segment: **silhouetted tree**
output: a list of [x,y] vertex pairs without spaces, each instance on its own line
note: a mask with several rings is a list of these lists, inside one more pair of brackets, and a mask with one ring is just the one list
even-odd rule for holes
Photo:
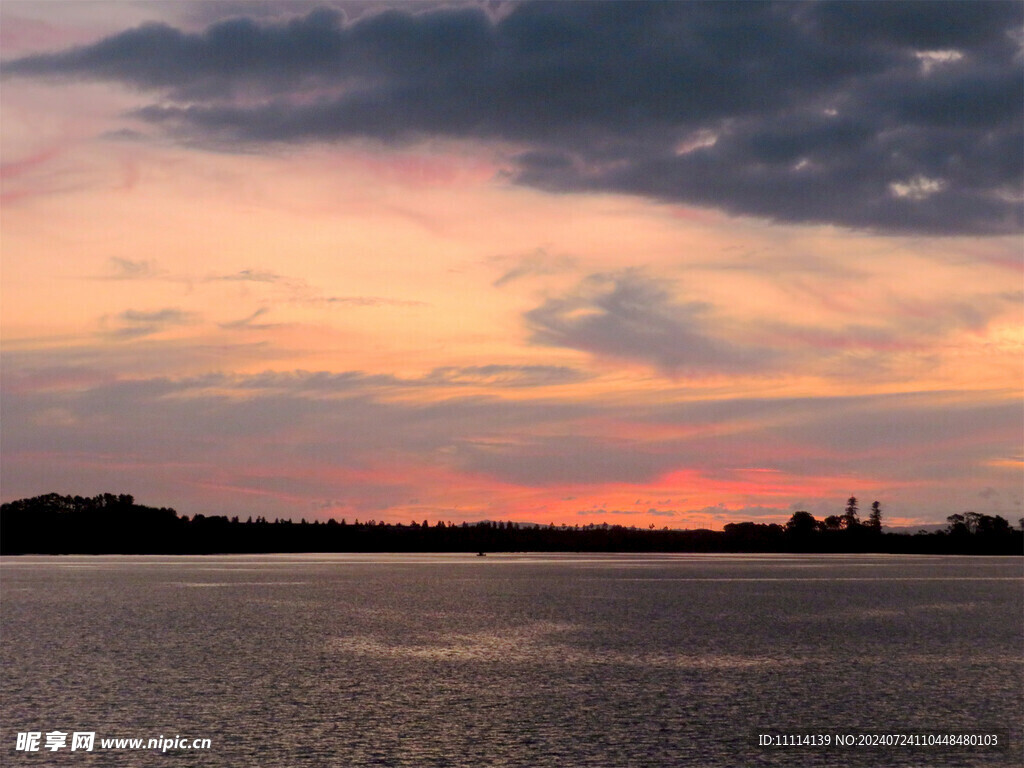
[[844,518],[838,515],[830,515],[825,518],[823,522],[824,528],[828,530],[839,531],[843,526]]
[[817,530],[818,526],[818,522],[810,512],[800,510],[795,512],[785,526],[787,533],[797,536],[805,536],[810,534]]
[[979,527],[982,515],[972,511],[968,511],[964,513],[964,521],[969,533],[976,533]]
[[996,516],[980,515],[977,522],[976,534],[986,536],[1000,536],[1008,533],[1011,529],[1008,521],[1000,516]]
[[858,503],[856,497],[851,496],[848,500],[843,516],[843,527],[848,530],[854,528],[859,525],[858,512]]
[[874,533],[881,533],[881,518],[882,518],[880,502],[876,500],[872,504],[871,511],[867,525]]

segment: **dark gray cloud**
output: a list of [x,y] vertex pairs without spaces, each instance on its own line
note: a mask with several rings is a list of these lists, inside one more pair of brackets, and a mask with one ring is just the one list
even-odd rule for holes
[[225,20],[193,34],[159,23],[128,30],[92,45],[5,62],[6,74],[101,78],[128,83],[160,97],[136,115],[202,142],[279,142],[369,137],[393,141],[439,136],[507,140],[522,146],[510,173],[519,182],[559,191],[613,190],[792,222],[824,223],[901,232],[998,234],[1022,229],[1021,181],[1024,168],[1021,35],[1024,7],[1020,3],[971,0],[966,2],[678,3],[523,3],[498,16],[473,7],[386,10],[349,21],[339,12],[323,8],[285,21]]
[[772,367],[780,355],[765,347],[741,346],[729,341],[717,332],[710,305],[700,302],[677,302],[662,284],[634,270],[619,273],[592,275],[584,281],[576,292],[567,296],[549,299],[524,315],[534,343],[578,349],[597,355],[650,363],[671,374],[694,375],[763,371]]

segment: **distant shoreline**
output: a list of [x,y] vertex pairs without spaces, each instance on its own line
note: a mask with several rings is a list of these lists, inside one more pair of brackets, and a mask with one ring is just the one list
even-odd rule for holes
[[1001,518],[971,512],[950,516],[946,530],[912,534],[885,532],[880,525],[880,515],[872,522],[860,523],[854,511],[818,522],[809,512],[797,511],[786,525],[745,522],[727,524],[722,531],[640,528],[617,525],[545,526],[508,522],[395,524],[381,521],[300,521],[196,515],[180,516],[174,509],[139,506],[131,496],[107,494],[91,497],[47,495],[0,505],[0,555],[146,555],[356,553],[441,553],[554,552],[575,553],[841,554],[1024,555],[1024,533]]
[[[487,552],[485,556],[526,555],[698,555],[716,556],[737,555],[777,555],[781,556],[804,555],[872,555],[902,557],[962,557],[1005,558],[1012,559],[1024,557],[1024,553],[932,552],[862,551],[727,551],[690,551],[632,550],[610,551],[552,550],[496,550]],[[311,551],[233,552],[74,552],[49,553],[39,552],[0,553],[1,559],[43,557],[51,558],[152,557],[182,558],[187,557],[210,558],[232,556],[288,556],[379,555],[412,556],[444,555],[463,556],[468,560],[478,560],[477,554],[469,551],[442,551],[424,550],[336,551],[312,550]]]

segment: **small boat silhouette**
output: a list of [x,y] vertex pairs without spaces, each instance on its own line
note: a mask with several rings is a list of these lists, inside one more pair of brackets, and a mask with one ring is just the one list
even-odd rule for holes
[[477,553],[477,557],[484,557],[486,556],[484,552],[482,551],[481,551]]

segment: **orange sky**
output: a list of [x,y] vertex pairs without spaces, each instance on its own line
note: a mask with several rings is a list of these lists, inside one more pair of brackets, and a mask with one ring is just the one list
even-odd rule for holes
[[[427,135],[395,142],[366,137],[229,146],[192,140],[138,117],[154,95],[128,84],[93,78],[24,76],[5,79],[2,98],[3,499],[59,493],[130,492],[142,503],[193,513],[391,520],[511,520],[714,528],[736,520],[785,521],[795,508],[837,514],[848,495],[881,500],[888,524],[931,523],[967,509],[1018,519],[1021,514],[1022,244],[1018,233],[905,232],[826,221],[795,222],[693,200],[672,200],[608,188],[551,190],[516,179],[516,161],[527,145],[522,137]],[[164,7],[90,4],[88,10],[56,4],[4,3],[3,60],[94,42],[168,10]],[[187,30],[205,26],[180,14],[162,20]]]

